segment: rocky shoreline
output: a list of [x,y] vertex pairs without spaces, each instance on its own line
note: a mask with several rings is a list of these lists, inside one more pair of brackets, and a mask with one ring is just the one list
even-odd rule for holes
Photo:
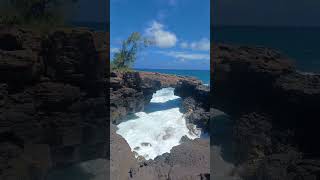
[[[234,173],[245,179],[319,179],[320,165],[319,146],[316,140],[319,134],[320,75],[298,72],[289,58],[274,50],[266,48],[224,45],[216,45],[212,47],[211,90],[196,79],[187,77],[145,72],[115,72],[107,73],[109,69],[106,64],[109,60],[105,50],[108,46],[105,34],[83,29],[55,29],[45,35],[33,30],[14,26],[0,26],[0,179],[18,179],[22,177],[38,179],[44,179],[51,169],[61,168],[81,162],[101,158],[110,158],[111,179],[209,179],[217,169],[211,159],[212,171],[210,175],[210,143],[208,139],[189,140],[184,138],[179,146],[174,147],[171,152],[162,155],[153,160],[136,159],[127,142],[120,136],[116,134],[116,125],[122,122],[126,116],[143,110],[150,101],[154,92],[166,87],[175,87],[175,95],[182,97],[182,109],[188,124],[194,124],[207,132],[217,123],[214,117],[219,115],[218,109],[226,113],[231,120],[230,141],[233,156]],[[218,139],[211,137],[211,145]],[[110,135],[110,148],[106,142]],[[110,98],[110,107],[105,101]],[[107,134],[109,126],[111,133]],[[105,88],[110,84],[110,89]]]
[[[136,112],[143,111],[145,105],[149,103],[153,93],[162,88],[171,87],[175,88],[175,94],[183,98],[183,106],[181,110],[185,113],[188,123],[197,125],[206,131],[209,129],[208,124],[210,118],[209,111],[209,107],[206,100],[209,95],[209,87],[202,85],[201,81],[193,78],[163,74],[148,72],[111,72],[110,100],[111,120],[112,124],[118,124],[122,122],[127,115],[132,114]],[[186,140],[180,145],[173,148],[171,152],[157,157],[156,159],[147,161],[136,159],[128,144],[124,140],[118,141],[112,139],[124,139],[115,133],[116,129],[116,125],[111,125],[111,142],[115,142],[111,146],[111,176],[120,179],[136,179],[138,180],[149,179],[210,179],[210,160],[209,139]]]
[[106,158],[109,151],[105,141],[108,137],[107,128],[108,113],[105,100],[106,95],[104,90],[106,83],[104,71],[106,65],[105,52],[100,50],[106,48],[106,34],[90,31],[86,29],[55,29],[45,35],[33,29],[0,25],[0,32],[0,151],[0,179],[45,179],[50,170],[97,158]]
[[238,166],[238,170],[243,179],[300,179],[315,179],[319,178],[319,146],[313,139],[319,136],[318,128],[320,93],[320,76],[315,74],[299,73],[295,68],[291,61],[280,53],[274,50],[266,48],[239,46],[234,46],[221,44],[213,47],[212,52],[213,63],[211,67],[214,87],[211,94],[211,106],[228,114],[233,122],[232,129],[232,147],[235,158],[234,163]]
[[[209,110],[207,103],[200,103],[199,99],[191,99],[184,90],[185,86],[196,94],[198,98],[206,99],[209,94],[209,89],[201,86],[201,82],[195,79],[154,73],[131,72],[125,73],[112,72],[108,74],[109,69],[106,64],[109,60],[105,50],[108,46],[107,34],[103,32],[94,32],[84,28],[65,28],[51,30],[49,33],[43,34],[35,30],[13,26],[0,26],[0,135],[1,139],[0,154],[0,179],[18,179],[22,177],[28,178],[45,179],[49,172],[56,169],[63,169],[68,166],[100,158],[107,159],[111,156],[110,163],[111,179],[157,179],[166,178],[177,179],[181,178],[202,179],[209,177],[209,140],[202,140],[186,141],[179,146],[174,148],[170,154],[166,154],[153,161],[138,161],[134,156],[125,140],[115,133],[115,125],[121,122],[126,115],[143,110],[144,106],[149,103],[154,92],[165,87],[176,87],[176,93],[188,99],[185,103],[183,111],[189,114],[187,118],[192,123],[198,123],[207,129],[207,123],[200,122],[203,118],[203,113]],[[107,131],[110,125],[110,151],[107,143],[109,138]],[[110,98],[110,115],[108,115],[109,107],[106,102]],[[192,162],[197,162],[199,166],[192,168]],[[207,112],[205,116],[207,122],[209,117]],[[99,165],[105,161],[97,161]],[[106,97],[109,92],[110,90],[110,97]],[[100,171],[98,176],[103,176]],[[111,88],[106,90],[109,84]]]

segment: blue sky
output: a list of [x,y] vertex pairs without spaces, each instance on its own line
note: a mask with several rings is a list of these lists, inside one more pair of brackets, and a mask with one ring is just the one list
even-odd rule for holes
[[139,32],[154,41],[155,44],[143,50],[138,54],[138,58],[135,64],[134,68],[169,69],[204,69],[209,70],[210,66],[210,14],[210,0],[110,0],[110,39],[111,57],[121,44],[121,40],[125,39],[133,32]]

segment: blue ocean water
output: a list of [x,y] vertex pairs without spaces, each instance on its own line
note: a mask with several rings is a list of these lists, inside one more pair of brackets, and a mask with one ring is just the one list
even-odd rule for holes
[[227,43],[243,45],[250,45],[267,47],[279,50],[281,52],[292,59],[299,70],[309,72],[315,72],[320,73],[320,27],[250,27],[228,26],[223,27],[214,27],[212,33],[213,42]]
[[210,84],[210,71],[208,70],[183,70],[165,69],[135,69],[140,71],[155,72],[167,74],[179,75],[184,76],[189,76],[194,77],[200,80],[205,84]]

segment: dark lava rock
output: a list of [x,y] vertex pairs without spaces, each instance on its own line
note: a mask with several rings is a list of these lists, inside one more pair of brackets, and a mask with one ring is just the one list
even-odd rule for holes
[[186,135],[182,137],[181,136],[180,143],[184,143],[189,142],[192,140],[190,139],[189,139]]
[[110,85],[111,83],[110,95],[110,99],[111,123],[118,124],[123,121],[126,116],[133,113],[138,112],[143,110],[145,102],[142,90],[141,89],[141,81],[139,77],[138,73],[117,73],[113,72],[111,75]]
[[[303,168],[290,161],[283,164],[268,159],[279,154],[280,161],[285,158],[285,154],[291,151],[299,151],[303,154],[308,154],[310,158],[318,159],[318,152],[320,148],[312,139],[319,136],[319,132],[316,128],[320,126],[317,120],[320,115],[318,110],[320,86],[319,75],[297,72],[289,59],[278,52],[267,48],[223,45],[215,45],[212,50],[216,53],[212,53],[214,61],[212,65],[213,75],[213,85],[211,100],[212,107],[227,113],[234,122],[233,136],[239,167],[244,166],[250,170],[243,174],[244,179],[291,179],[308,178],[315,179],[316,173],[307,173],[300,171],[289,172],[288,168],[294,167],[298,169]],[[255,174],[253,177],[246,176],[249,174]]]
[[267,104],[269,105],[274,104],[273,95],[273,84],[279,76],[288,74],[294,72],[294,68],[290,60],[279,53],[273,50],[265,48],[255,48],[239,46],[217,45],[213,47],[213,55],[215,60],[212,66],[214,71],[213,80],[214,87],[212,95],[212,104],[214,108],[222,110],[228,114],[234,114],[246,111],[251,111],[260,108],[260,104]]
[[52,111],[59,110],[66,110],[66,107],[70,106],[72,103],[80,99],[81,94],[79,87],[72,86],[70,85],[66,85],[59,83],[53,83],[49,82],[51,83],[40,83],[36,88],[35,97],[36,103],[36,107],[42,110]]
[[0,28],[0,49],[2,50],[9,51],[22,50],[22,35],[17,28],[1,25]]
[[182,112],[185,112],[185,117],[187,121],[187,123],[195,124],[199,128],[206,132],[210,132],[209,123],[211,115],[210,110],[210,105],[209,100],[208,102],[210,92],[209,87],[197,84],[198,83],[192,84],[186,82],[188,81],[180,81],[177,86],[174,93],[183,98],[182,107]]
[[53,29],[47,37],[34,30],[15,27],[0,26],[0,158],[0,179],[41,179],[45,179],[46,174],[54,168],[58,168],[88,160],[100,158],[105,158],[109,151],[106,145],[108,120],[105,90],[105,80],[101,69],[105,68],[103,64],[99,59],[94,45],[92,32],[73,29],[57,30]]
[[240,163],[246,160],[251,159],[258,159],[262,157],[271,152],[271,131],[272,125],[269,119],[263,115],[255,113],[243,115],[240,119],[235,122],[233,133],[235,145],[234,152],[236,155],[236,160]]
[[94,35],[92,32],[85,30],[66,30],[62,29],[50,33],[48,37],[44,43],[46,70],[46,75],[50,77],[58,80],[64,82],[83,86],[89,89],[94,87],[89,86],[90,81],[100,79],[104,76],[105,61],[99,60],[98,54],[96,48],[95,49]]
[[110,177],[112,177],[112,179],[121,180],[129,179],[130,175],[129,172],[131,168],[135,168],[138,164],[128,144],[127,143],[120,135],[116,134],[116,128],[113,124],[110,127],[111,134],[110,139],[111,156],[110,163]]
[[144,142],[140,144],[142,145],[140,146],[151,146],[149,147],[153,146],[149,143]]
[[167,153],[147,162],[142,164],[140,167],[132,169],[132,178],[130,179],[149,180],[168,179],[177,180],[188,179],[193,180],[210,179],[210,154],[209,141],[207,140],[196,139],[182,144],[173,148],[170,153]]
[[36,81],[40,79],[40,74],[43,68],[42,64],[39,57],[37,55],[32,52],[27,50],[15,51],[4,51],[0,50],[0,82],[7,83],[10,87],[15,88],[20,88],[25,85],[33,83]]

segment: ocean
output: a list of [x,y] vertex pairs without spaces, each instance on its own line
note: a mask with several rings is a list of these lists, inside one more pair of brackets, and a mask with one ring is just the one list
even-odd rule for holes
[[148,160],[156,158],[156,157],[165,153],[169,153],[173,147],[179,145],[182,137],[186,136],[190,139],[200,138],[202,132],[194,127],[193,131],[189,131],[183,113],[181,113],[179,109],[181,105],[181,98],[175,95],[174,94],[174,88],[164,88],[154,93],[150,103],[145,108],[143,112],[136,112],[133,116],[129,116],[125,122],[120,123],[117,127],[117,134],[121,135],[128,143],[132,151],[136,152],[136,157],[141,156]]
[[320,40],[320,27],[238,27],[227,26],[225,27],[214,27],[212,33],[211,37],[214,43],[223,43],[243,45],[248,45],[261,46],[276,49],[292,59],[294,62],[298,70],[306,72],[311,72],[320,73],[320,48],[319,44]]
[[183,70],[165,69],[141,69],[137,68],[136,70],[140,71],[155,72],[167,74],[179,75],[184,76],[189,76],[194,77],[202,81],[204,83],[202,84],[210,85],[210,70]]
[[[135,113],[133,116],[128,116],[126,121],[119,124],[117,133],[126,139],[132,151],[136,151],[136,156],[142,156],[146,159],[153,159],[158,156],[169,152],[175,146],[179,145],[182,137],[186,136],[191,139],[202,137],[206,137],[207,136],[194,126],[190,132],[183,114],[180,110],[181,106],[181,97],[174,95],[174,88],[163,88],[154,93],[150,102],[144,109],[144,111]],[[205,84],[210,85],[210,70],[184,70],[162,69],[135,69],[139,71],[157,72],[161,73],[185,76],[191,76],[200,80]],[[196,131],[196,134],[191,133]]]

